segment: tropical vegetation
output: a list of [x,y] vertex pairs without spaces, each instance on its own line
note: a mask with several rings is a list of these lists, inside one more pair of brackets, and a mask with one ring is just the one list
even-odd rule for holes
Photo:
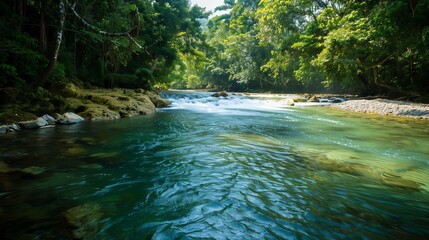
[[85,86],[136,88],[212,88],[222,90],[246,91],[299,92],[346,92],[366,95],[377,94],[388,94],[418,98],[429,93],[429,0],[225,0],[223,5],[216,9],[225,13],[209,18],[211,13],[200,7],[191,5],[188,0],[31,0],[9,0],[0,2],[0,87],[2,91],[1,104],[14,100],[14,90],[63,101],[54,94],[68,82],[73,81]]

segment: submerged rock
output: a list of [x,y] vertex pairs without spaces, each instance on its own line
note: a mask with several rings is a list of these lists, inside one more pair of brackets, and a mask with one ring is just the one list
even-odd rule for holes
[[306,154],[309,158],[302,160],[305,162],[306,166],[316,170],[322,170],[332,172],[336,172],[348,174],[356,176],[370,176],[374,175],[373,170],[370,166],[360,163],[356,162],[350,162],[339,160],[337,160],[338,158],[343,159],[347,159],[346,155],[342,156],[337,153],[327,155],[316,150],[311,149],[307,149]]
[[57,122],[60,124],[66,125],[78,123],[84,121],[84,119],[80,116],[76,114],[71,112],[66,112],[68,113],[65,113],[57,119]]
[[222,91],[212,94],[213,97],[228,97],[228,93],[225,91]]
[[118,156],[120,154],[117,152],[103,152],[99,153],[91,154],[90,157],[97,158],[109,158]]
[[103,214],[101,210],[100,206],[96,205],[85,204],[78,206],[74,207],[66,211],[64,215],[67,221],[73,229],[73,236],[77,239],[86,239],[91,237],[95,235],[99,231],[100,225],[100,219],[102,218]]
[[67,149],[65,153],[68,155],[75,156],[83,155],[87,153],[87,150],[83,148],[75,147],[76,148],[71,148]]
[[28,174],[35,176],[39,175],[45,172],[46,170],[46,169],[42,167],[30,166],[32,167],[28,167],[20,170],[20,172]]
[[84,169],[103,169],[103,166],[100,164],[86,164],[79,166]]
[[85,138],[82,138],[79,140],[85,144],[90,145],[97,145],[97,140],[93,138],[87,137],[83,137]]
[[380,178],[381,182],[387,185],[392,186],[409,189],[416,190],[418,191],[422,189],[421,188],[420,184],[414,181],[402,178],[402,177],[392,174],[384,172],[380,174]]
[[39,128],[45,126],[49,124],[46,120],[41,117],[38,118],[34,120],[26,121],[19,122],[18,125],[26,129],[32,129]]

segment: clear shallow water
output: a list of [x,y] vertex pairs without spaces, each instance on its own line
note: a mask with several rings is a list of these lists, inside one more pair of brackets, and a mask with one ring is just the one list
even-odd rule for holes
[[253,97],[236,95],[224,100],[209,97],[209,93],[170,93],[166,96],[175,101],[171,108],[160,111],[154,115],[113,121],[88,123],[0,135],[1,160],[13,168],[43,167],[45,172],[36,176],[20,173],[0,174],[0,231],[4,239],[72,239],[72,229],[63,216],[68,209],[85,204],[96,207],[98,215],[93,213],[81,221],[91,226],[84,229],[88,239],[415,239],[429,237],[429,135],[428,122],[377,117],[339,112],[323,107],[284,107],[280,96],[261,96]]

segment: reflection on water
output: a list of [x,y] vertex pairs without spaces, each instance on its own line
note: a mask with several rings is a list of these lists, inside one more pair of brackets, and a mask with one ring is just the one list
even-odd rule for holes
[[279,96],[274,100],[237,95],[226,99],[211,98],[208,93],[169,94],[175,102],[172,108],[163,110],[153,115],[114,121],[88,123],[1,135],[0,197],[0,226],[2,239],[71,239],[75,237],[90,239],[382,239],[415,239],[429,236],[429,149],[429,130],[425,121],[395,119],[344,113],[322,107],[284,107]]

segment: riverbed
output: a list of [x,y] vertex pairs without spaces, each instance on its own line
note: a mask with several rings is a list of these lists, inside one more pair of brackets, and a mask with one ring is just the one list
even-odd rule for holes
[[[171,92],[161,95],[173,101],[171,108],[159,110],[154,114],[110,121],[88,122],[80,124],[0,135],[1,160],[16,172],[0,173],[0,233],[3,239],[72,239],[78,237],[86,239],[413,239],[429,237],[429,130],[427,121],[348,113],[321,106],[298,104],[292,107],[286,105],[281,96],[259,96],[231,95],[227,98],[213,98],[210,93]],[[34,175],[20,170],[29,168],[41,170]],[[71,220],[73,209],[80,212]]]

